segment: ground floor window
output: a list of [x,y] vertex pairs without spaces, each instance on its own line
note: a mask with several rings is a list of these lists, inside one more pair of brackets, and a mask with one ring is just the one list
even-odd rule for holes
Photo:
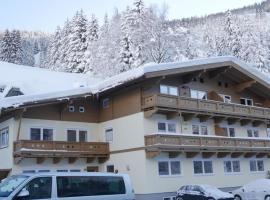
[[159,175],[162,176],[171,176],[180,175],[181,173],[181,165],[179,160],[167,160],[165,161],[159,161],[158,163],[158,167]]
[[247,136],[250,137],[259,137],[259,130],[255,128],[256,129],[252,128],[248,128],[250,129],[247,129]]
[[194,174],[212,174],[213,172],[213,166],[212,161],[208,160],[197,160],[193,161]]
[[263,160],[259,160],[255,159],[256,160],[250,160],[250,171],[253,172],[263,172],[264,170],[264,162]]
[[238,160],[227,160],[229,161],[224,161],[224,172],[227,173],[239,173],[240,171],[240,161]]
[[0,130],[0,148],[3,148],[8,146],[9,142],[9,129],[7,128]]

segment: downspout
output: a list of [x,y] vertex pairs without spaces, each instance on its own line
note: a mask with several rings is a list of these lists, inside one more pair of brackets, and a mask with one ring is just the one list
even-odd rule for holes
[[16,141],[18,141],[20,137],[20,133],[21,127],[22,118],[24,110],[20,112],[19,117],[19,122],[17,132],[17,136]]

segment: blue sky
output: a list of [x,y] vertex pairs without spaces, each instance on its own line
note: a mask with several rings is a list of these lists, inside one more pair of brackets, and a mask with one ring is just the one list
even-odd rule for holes
[[[54,32],[56,25],[62,25],[67,18],[71,18],[77,10],[83,9],[89,17],[93,12],[97,16],[99,20],[103,19],[105,13],[112,14],[115,8],[118,8],[120,11],[125,9],[127,6],[132,4],[133,0],[0,0],[0,30],[3,30],[7,28],[12,29],[34,30],[38,30],[50,32]],[[168,5],[169,9],[169,18],[172,19],[194,16],[201,16],[206,14],[213,13],[252,4],[256,2],[261,2],[261,0],[145,0],[146,5],[156,4],[159,6],[163,5],[164,3]]]

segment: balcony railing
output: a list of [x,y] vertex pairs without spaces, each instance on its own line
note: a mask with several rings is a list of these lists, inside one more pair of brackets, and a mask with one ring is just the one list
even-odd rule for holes
[[143,108],[146,110],[152,108],[173,109],[185,110],[193,112],[206,112],[219,114],[226,115],[230,115],[260,118],[263,119],[270,119],[270,109],[266,108],[250,106],[247,106],[239,104],[227,103],[210,100],[195,99],[187,97],[172,96],[172,95],[157,94],[151,96],[145,97],[143,103]]
[[145,135],[145,144],[146,148],[150,150],[165,151],[204,151],[227,152],[258,152],[256,153],[263,152],[269,152],[270,148],[270,140],[265,138],[234,138],[230,137],[208,136],[188,135],[184,135],[178,134],[180,135],[158,134],[151,135]]
[[63,157],[70,158],[101,158],[105,159],[109,158],[109,144],[101,142],[77,142],[55,141],[44,141],[22,140],[14,142],[14,158],[41,158],[39,157],[47,158],[65,158]]

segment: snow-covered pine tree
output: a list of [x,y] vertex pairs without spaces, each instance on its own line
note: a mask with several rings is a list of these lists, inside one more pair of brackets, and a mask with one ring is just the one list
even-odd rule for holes
[[87,49],[87,33],[86,35],[88,21],[82,9],[81,11],[76,13],[72,20],[70,24],[70,33],[68,36],[68,48],[66,53],[67,59],[67,65],[65,69],[66,71],[80,73],[84,71],[84,65],[81,65],[82,61],[83,61],[85,52]]
[[0,55],[0,59],[1,61],[10,62],[12,61],[12,52],[11,52],[12,50],[11,45],[12,41],[10,32],[8,31],[10,30],[6,30],[4,34],[3,38],[1,42],[1,46],[0,51],[1,49]]

